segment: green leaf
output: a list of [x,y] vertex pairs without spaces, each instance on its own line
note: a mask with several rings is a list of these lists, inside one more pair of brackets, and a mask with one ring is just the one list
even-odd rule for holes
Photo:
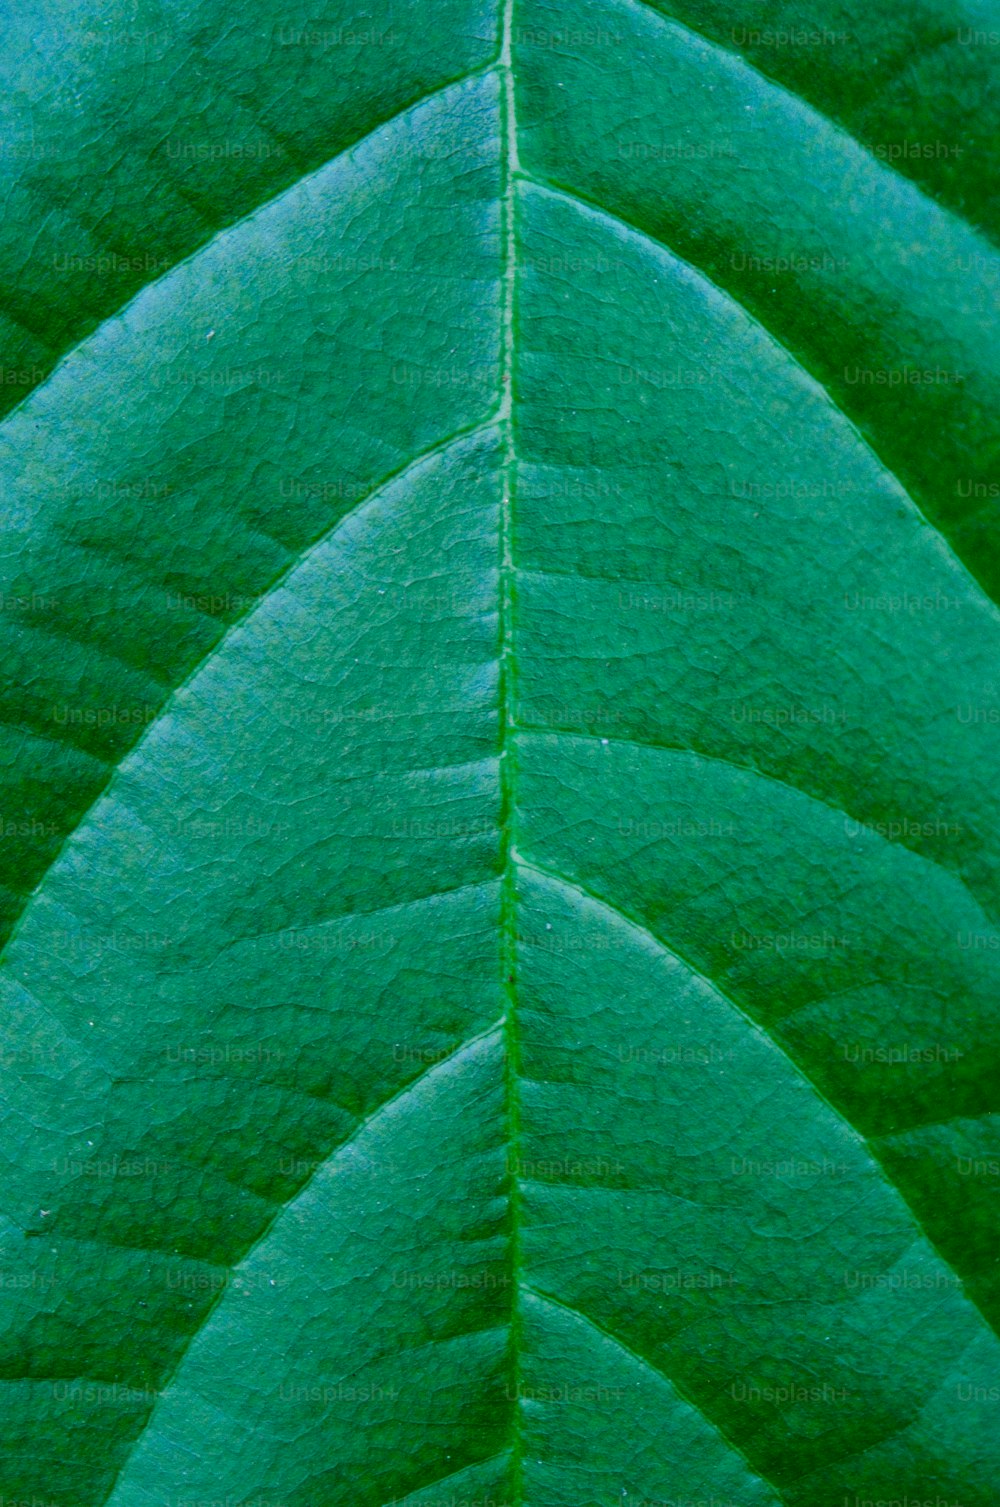
[[0,1495],[4,1507],[499,1507],[844,1507],[875,1500],[994,1507],[1000,1487],[1000,1155],[998,610],[996,95],[990,20],[941,0],[912,9],[680,0],[412,0],[293,16],[272,0],[137,0],[118,14],[28,5],[9,17],[3,120],[0,793],[3,1044]]

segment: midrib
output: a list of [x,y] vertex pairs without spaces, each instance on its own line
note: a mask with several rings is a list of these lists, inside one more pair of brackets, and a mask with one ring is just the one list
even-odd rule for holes
[[505,1001],[504,1030],[510,1205],[511,1313],[510,1345],[511,1411],[511,1492],[514,1503],[523,1503],[523,1466],[520,1415],[522,1332],[520,1298],[521,1245],[520,1162],[519,1048],[516,1002],[516,882],[514,864],[517,798],[516,753],[513,740],[515,663],[514,643],[515,574],[512,544],[512,526],[516,473],[516,459],[513,422],[514,333],[516,286],[515,178],[519,170],[515,89],[512,62],[513,0],[504,0],[499,72],[502,84],[502,161],[504,261],[502,308],[503,330],[499,420],[503,441],[502,494],[500,524],[500,767],[503,862],[500,957],[502,994]]

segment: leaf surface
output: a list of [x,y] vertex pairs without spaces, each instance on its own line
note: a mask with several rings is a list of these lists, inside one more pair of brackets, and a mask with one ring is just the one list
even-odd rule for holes
[[[2,1496],[68,1507],[335,1507],[716,1503],[818,1507],[879,1498],[994,1507],[1000,1480],[997,1223],[998,939],[996,284],[988,75],[964,10],[733,13],[713,1],[551,0],[337,8],[315,24],[255,0],[238,16],[210,0],[174,9],[138,3],[127,17],[17,15],[8,52],[4,337],[0,899],[3,913]],[[760,37],[819,28],[823,41],[774,43]],[[954,153],[889,151],[916,140]]]

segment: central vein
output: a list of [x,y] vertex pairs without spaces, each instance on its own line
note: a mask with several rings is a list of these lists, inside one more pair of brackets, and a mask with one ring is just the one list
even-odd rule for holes
[[500,764],[503,871],[501,898],[501,957],[506,1068],[506,1091],[508,1122],[508,1182],[510,1202],[511,1296],[511,1363],[512,1423],[511,1446],[512,1496],[515,1502],[523,1501],[520,1411],[522,1338],[519,1282],[521,1263],[520,1237],[519,1054],[516,1006],[516,882],[514,860],[516,809],[516,753],[514,745],[514,622],[515,576],[512,542],[512,524],[516,466],[513,414],[514,342],[516,278],[516,222],[515,183],[518,167],[516,104],[512,62],[513,0],[505,0],[499,70],[502,87],[502,204],[504,248],[502,303],[503,326],[501,396],[498,418],[502,433],[503,455],[500,531]]

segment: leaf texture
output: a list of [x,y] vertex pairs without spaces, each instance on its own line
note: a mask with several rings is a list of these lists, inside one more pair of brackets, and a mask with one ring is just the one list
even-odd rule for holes
[[319,23],[253,0],[237,15],[214,0],[168,8],[138,0],[125,17],[27,7],[11,19],[4,155],[0,762],[3,1060],[0,1496],[58,1507],[621,1506],[855,1507],[871,1499],[994,1507],[1000,1488],[998,1194],[998,617],[995,100],[986,22],[949,4],[888,11],[603,0],[331,5]]

